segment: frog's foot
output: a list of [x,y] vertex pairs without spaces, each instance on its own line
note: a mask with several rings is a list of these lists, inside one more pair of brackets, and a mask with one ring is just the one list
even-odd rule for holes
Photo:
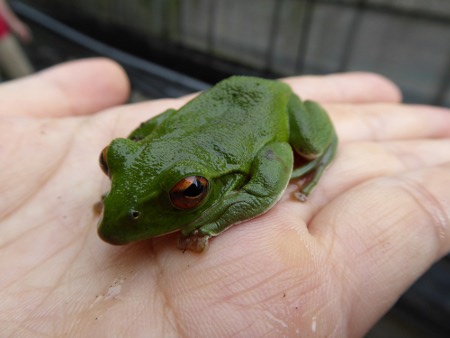
[[295,197],[302,202],[306,202],[308,197],[312,191],[316,186],[325,170],[331,162],[335,155],[336,151],[337,139],[334,135],[333,140],[329,146],[321,156],[314,159],[305,165],[298,168],[294,169],[292,173],[291,178],[303,178],[304,181],[299,191],[295,193]]
[[301,202],[306,202],[308,198],[307,194],[306,194],[301,191],[298,191],[294,193],[294,195],[297,199],[298,200]]
[[[314,188],[317,183],[318,179],[319,177],[320,179],[320,173],[318,177],[315,169],[314,171],[308,172],[309,173],[303,175],[303,179],[298,191],[294,192],[294,197],[299,201],[303,203],[307,202],[309,196],[311,192]],[[316,182],[311,183],[311,181],[315,181]]]
[[100,215],[102,213],[104,204],[103,203],[103,197],[102,200],[101,200],[97,202],[93,205],[93,210],[95,215]]
[[205,235],[201,234],[198,230],[195,230],[194,232],[187,236],[180,235],[180,236],[177,243],[177,248],[184,251],[189,250],[194,252],[199,253],[203,252],[208,246],[208,241],[210,237],[209,235]]
[[104,201],[108,193],[109,192],[102,193],[101,200],[97,202],[93,205],[93,210],[96,215],[100,215],[102,213],[104,205]]

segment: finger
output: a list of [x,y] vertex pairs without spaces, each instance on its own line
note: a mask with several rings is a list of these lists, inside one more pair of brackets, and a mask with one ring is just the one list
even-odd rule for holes
[[322,192],[322,196],[319,200],[325,204],[355,186],[361,183],[378,177],[395,175],[412,170],[439,165],[450,162],[450,139],[443,140],[429,140],[411,141],[379,143],[367,142],[350,144],[342,148],[337,159],[323,178],[322,187],[327,192]]
[[446,137],[450,136],[450,109],[428,106],[397,105],[395,104],[371,104],[355,105],[340,104],[336,105],[324,105],[330,114],[337,131],[340,142],[369,140],[376,141],[428,138]]
[[129,83],[125,73],[119,65],[109,59],[97,58],[71,62],[56,66],[31,76],[4,84],[0,88],[0,115],[22,115],[38,117],[51,117],[90,114],[109,107],[123,103],[129,96]]
[[311,231],[329,253],[335,275],[345,278],[345,287],[341,296],[349,303],[354,305],[353,312],[355,324],[362,319],[375,321],[383,312],[387,310],[406,289],[438,259],[450,251],[450,163],[442,166],[423,169],[389,177],[384,177],[370,181],[347,192],[330,204],[310,225]]
[[282,80],[290,85],[294,91],[304,99],[310,99],[322,102],[338,102],[359,103],[382,102],[401,102],[401,93],[397,86],[389,80],[379,75],[371,73],[356,72],[354,73],[345,73],[322,76],[307,76],[287,78]]
[[450,139],[443,140],[423,140],[379,143],[371,142],[364,142],[350,143],[341,148],[336,159],[324,174],[315,189],[304,204],[292,199],[292,194],[297,191],[302,182],[292,181],[287,193],[283,198],[284,202],[290,204],[297,218],[309,221],[325,206],[348,190],[362,183],[378,177],[395,175],[407,171],[444,164],[450,161]]
[[[301,95],[305,99],[317,99],[326,102],[370,102],[374,101],[397,102],[400,100],[400,93],[397,87],[390,81],[376,74],[364,73],[349,73],[324,76],[311,76],[288,78],[281,80],[291,85],[294,91]],[[120,121],[115,124],[119,130],[119,135],[125,135],[137,124],[170,108],[177,109],[199,94],[192,94],[175,100],[173,99],[157,100],[133,105],[129,105],[120,110],[115,110],[116,115],[122,112],[128,112],[123,118],[119,117]]]
[[[288,83],[297,94],[301,95],[303,99],[312,99],[319,100],[323,102],[396,102],[400,101],[401,97],[400,91],[392,82],[385,78],[376,74],[366,73],[348,73],[323,76],[311,76],[295,77],[282,79],[282,81]],[[178,108],[199,94],[192,94],[176,100],[157,100],[136,105],[132,108],[135,113],[139,114],[137,121],[121,123],[116,124],[120,128],[125,128],[128,132],[130,127],[142,121],[158,114],[169,108]],[[135,116],[130,110],[131,106],[127,106],[127,118]]]

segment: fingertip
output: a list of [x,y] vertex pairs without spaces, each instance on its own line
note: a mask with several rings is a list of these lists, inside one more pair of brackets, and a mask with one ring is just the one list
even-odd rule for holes
[[129,80],[123,68],[117,63],[110,59],[99,57],[72,61],[52,67],[43,71],[39,75],[47,83],[51,84],[58,90],[62,92],[71,103],[72,108],[69,113],[73,115],[82,115],[89,114],[123,103],[128,99],[130,92],[130,85]]
[[[335,74],[338,75],[345,75],[354,76],[356,81],[364,82],[366,89],[378,94],[383,102],[394,103],[398,103],[402,101],[402,93],[399,87],[390,79],[380,74],[369,72],[354,72],[352,73],[347,73]],[[369,100],[371,96],[370,94]]]
[[91,74],[91,78],[95,80],[98,74],[99,87],[105,89],[110,90],[112,95],[111,96],[116,98],[118,104],[126,101],[130,94],[130,81],[127,74],[122,66],[117,62],[111,59],[102,57],[95,58],[84,60],[79,60],[80,64],[88,64],[94,70]]
[[352,72],[348,73],[339,73],[321,76],[310,76],[292,77],[281,80],[287,83],[292,87],[293,91],[300,95],[304,99],[310,99],[325,102],[333,103],[337,102],[354,103],[373,103],[377,102],[396,103],[401,102],[401,93],[399,88],[390,80],[378,74],[367,72]]
[[92,59],[92,63],[98,71],[98,73],[92,75],[93,79],[97,74],[99,77],[97,85],[97,90],[102,93],[107,93],[103,102],[105,108],[125,103],[129,99],[131,88],[130,81],[127,74],[122,66],[118,63],[110,59],[103,58]]

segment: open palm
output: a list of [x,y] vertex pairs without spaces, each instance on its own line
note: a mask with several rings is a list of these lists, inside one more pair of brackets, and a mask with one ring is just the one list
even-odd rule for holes
[[386,80],[371,74],[353,74],[285,79],[301,97],[322,101],[334,121],[340,140],[337,156],[306,203],[297,202],[292,196],[298,182],[292,181],[280,202],[266,214],[231,229],[211,240],[209,249],[201,255],[176,250],[176,233],[118,248],[104,243],[96,235],[97,216],[92,207],[108,188],[108,179],[99,169],[97,161],[100,151],[112,138],[125,136],[141,122],[167,109],[180,107],[188,99],[164,100],[121,106],[128,94],[128,83],[121,69],[109,60],[93,59],[60,66],[26,79],[8,83],[0,87],[0,319],[3,332],[17,337],[56,336],[110,337],[115,336],[189,336],[193,337],[262,336],[361,336],[432,263],[450,250],[450,112],[439,108],[400,105],[398,89]]

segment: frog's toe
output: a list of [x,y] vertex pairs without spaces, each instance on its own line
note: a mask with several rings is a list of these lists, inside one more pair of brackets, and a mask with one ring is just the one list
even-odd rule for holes
[[195,230],[193,233],[187,236],[180,235],[180,236],[177,243],[177,248],[184,251],[188,250],[193,252],[200,253],[204,251],[208,246],[208,241],[210,236],[200,234],[198,230]]
[[305,194],[305,193],[301,191],[298,191],[294,193],[294,195],[297,199],[298,200],[301,202],[306,202],[308,198],[307,194]]

